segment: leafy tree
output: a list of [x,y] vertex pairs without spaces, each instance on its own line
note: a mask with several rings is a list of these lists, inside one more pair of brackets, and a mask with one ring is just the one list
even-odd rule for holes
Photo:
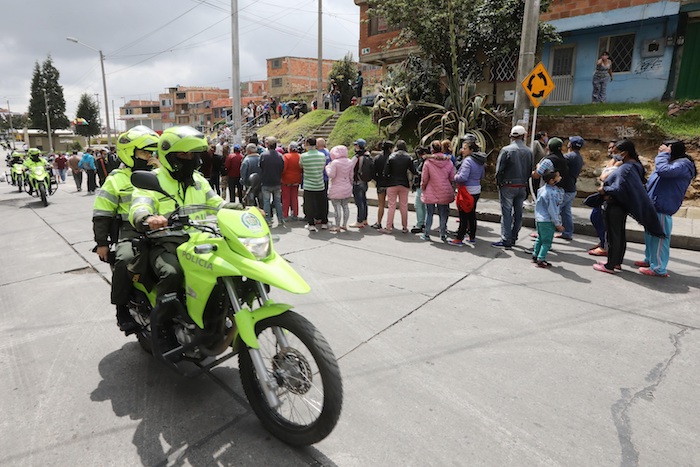
[[[13,114],[11,117],[12,122],[12,128],[16,131],[23,128],[27,125],[28,121],[26,115]],[[10,128],[10,119],[8,115],[4,114],[0,116],[0,131],[7,132]]]
[[408,98],[415,101],[439,102],[443,102],[445,97],[442,90],[440,69],[432,65],[432,63],[423,57],[412,54],[403,62],[399,66],[394,68],[383,80],[386,86],[401,87],[405,88]]
[[80,118],[87,122],[87,124],[75,124],[75,133],[82,136],[89,138],[92,136],[100,134],[99,108],[96,102],[86,93],[82,93],[76,112],[76,121]]
[[58,82],[60,74],[53,65],[50,54],[40,68],[39,62],[35,62],[31,87],[31,93],[28,116],[32,127],[48,132],[46,117],[46,103],[48,100],[49,114],[49,118],[52,131],[68,128],[70,124],[68,119],[65,115],[66,106],[63,94],[63,88]]
[[354,94],[353,86],[357,75],[357,67],[350,52],[343,59],[335,62],[334,63],[328,77],[328,83],[332,79],[334,79],[338,85],[341,93],[340,109],[343,110],[350,106],[351,100]]
[[[416,43],[430,61],[439,66],[445,71],[450,93],[455,96],[459,95],[459,84],[466,81],[475,81],[481,78],[485,65],[495,59],[519,49],[520,36],[525,3],[519,0],[374,0],[369,11],[370,16],[380,16],[385,18],[388,24],[403,25],[396,44]],[[550,25],[540,24],[540,41],[558,41],[558,37]],[[546,11],[550,0],[544,0],[541,4],[541,11]]]

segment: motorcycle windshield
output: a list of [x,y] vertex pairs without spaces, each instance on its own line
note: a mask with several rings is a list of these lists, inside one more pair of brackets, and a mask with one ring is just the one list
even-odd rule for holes
[[198,221],[198,223],[216,224],[217,220],[216,216],[219,208],[214,207],[202,204],[194,204],[192,205],[182,206],[177,209],[170,215],[171,217],[176,215],[189,217],[190,221]]

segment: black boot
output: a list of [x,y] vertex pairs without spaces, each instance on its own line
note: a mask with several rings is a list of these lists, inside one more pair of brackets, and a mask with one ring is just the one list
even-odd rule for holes
[[139,329],[139,325],[135,322],[133,318],[129,312],[127,305],[117,305],[117,311],[116,316],[119,329],[124,332],[126,336],[135,333]]

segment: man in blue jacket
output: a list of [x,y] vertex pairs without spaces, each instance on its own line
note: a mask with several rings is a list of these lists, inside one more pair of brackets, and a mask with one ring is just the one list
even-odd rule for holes
[[697,175],[697,170],[693,161],[685,152],[685,145],[681,140],[660,145],[658,154],[655,160],[655,169],[649,178],[646,186],[648,195],[653,203],[666,238],[655,237],[645,228],[645,260],[634,262],[642,274],[651,276],[668,277],[667,266],[670,254],[670,244],[672,225],[672,217],[681,206],[688,186]]

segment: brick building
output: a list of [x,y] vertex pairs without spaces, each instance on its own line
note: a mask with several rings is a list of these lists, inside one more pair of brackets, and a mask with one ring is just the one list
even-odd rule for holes
[[[284,57],[267,59],[267,78],[269,94],[276,97],[279,101],[291,98],[304,97],[311,97],[316,93],[317,89],[318,62],[316,58]],[[328,87],[327,78],[332,68],[334,60],[323,60],[322,71],[324,91]]]
[[149,127],[156,131],[161,131],[164,129],[160,110],[160,101],[140,100],[130,100],[119,109],[119,120],[124,121],[127,130],[139,125],[144,125]]
[[203,131],[207,130],[214,122],[212,107],[212,102],[216,100],[229,97],[229,90],[220,88],[175,86],[167,89],[167,92],[159,95],[161,116],[164,128],[180,125],[188,125]]

